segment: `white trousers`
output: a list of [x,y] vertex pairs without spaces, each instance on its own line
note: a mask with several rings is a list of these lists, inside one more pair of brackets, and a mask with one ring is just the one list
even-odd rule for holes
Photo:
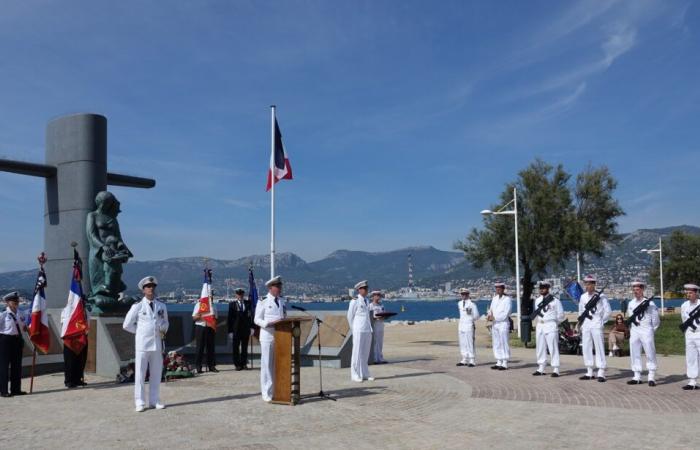
[[262,397],[264,401],[271,401],[273,396],[274,364],[274,340],[270,341],[260,341],[261,355],[260,384]]
[[639,376],[642,370],[642,357],[641,353],[643,348],[647,360],[646,364],[650,379],[654,379],[653,374],[657,369],[656,352],[655,350],[654,331],[638,330],[637,326],[633,326],[630,332],[630,346],[631,368],[635,375],[635,379],[639,379]]
[[374,363],[379,363],[384,362],[383,351],[384,328],[384,324],[381,320],[376,320],[373,326],[374,358]]
[[537,363],[539,366],[538,371],[543,372],[546,365],[548,351],[550,355],[550,365],[557,372],[560,365],[560,360],[558,338],[558,330],[551,331],[547,331],[544,326],[536,326],[536,347]]
[[[588,370],[588,375],[591,375],[594,366],[598,368],[598,376],[600,377],[604,376],[604,371],[606,368],[605,350],[603,340],[603,332],[602,328],[594,327],[586,327],[581,329],[582,345],[582,349],[584,364]],[[593,352],[594,347],[595,349],[595,359]]]
[[354,381],[361,381],[370,377],[368,362],[372,339],[372,332],[353,332],[353,342],[351,366],[351,379]]
[[472,325],[467,327],[464,331],[461,330],[458,332],[461,357],[461,362],[466,364],[467,363],[474,364],[475,360],[474,339],[474,326]]
[[510,357],[509,338],[510,325],[507,320],[502,322],[495,322],[492,327],[492,343],[494,356],[499,366],[507,367],[507,362]]
[[687,377],[689,378],[691,385],[695,385],[698,374],[698,362],[700,358],[700,333],[692,333],[686,332],[685,340],[686,354]]
[[[135,403],[136,407],[154,406],[160,402],[160,384],[162,375],[163,363],[163,354],[159,351],[136,351],[135,356],[135,382],[134,389]],[[145,399],[145,380],[147,371],[149,371],[149,401],[147,405]]]

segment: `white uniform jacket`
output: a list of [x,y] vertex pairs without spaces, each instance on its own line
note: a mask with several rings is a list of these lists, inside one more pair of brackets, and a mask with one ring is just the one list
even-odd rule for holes
[[168,315],[166,305],[156,299],[153,300],[153,309],[151,309],[149,300],[144,297],[141,301],[132,305],[124,320],[123,329],[131,333],[135,334],[135,348],[136,352],[154,351],[163,352],[162,340],[169,327]]

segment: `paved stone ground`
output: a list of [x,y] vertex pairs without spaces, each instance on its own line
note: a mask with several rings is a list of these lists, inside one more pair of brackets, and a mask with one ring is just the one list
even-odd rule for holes
[[[360,384],[350,382],[349,370],[324,370],[324,387],[338,402],[309,399],[295,407],[265,404],[259,396],[259,371],[234,372],[230,366],[221,366],[222,373],[168,383],[162,387],[162,397],[169,407],[162,411],[150,410],[140,414],[133,413],[132,385],[115,385],[109,380],[90,378],[88,388],[70,391],[62,389],[62,375],[45,375],[35,380],[35,395],[0,400],[4,418],[0,428],[3,438],[2,448],[239,448],[243,449],[336,448],[440,449],[451,448],[612,448],[698,448],[693,424],[699,419],[700,392],[682,392],[683,357],[665,357],[660,360],[659,387],[627,386],[629,358],[611,358],[610,380],[606,383],[579,381],[581,357],[563,357],[563,378],[532,377],[534,349],[515,349],[512,369],[503,373],[488,369],[492,361],[486,336],[481,330],[477,338],[479,366],[475,368],[457,367],[456,323],[437,322],[428,324],[387,327],[385,355],[393,364],[370,367],[377,380]],[[303,368],[303,394],[318,392],[318,368]]]

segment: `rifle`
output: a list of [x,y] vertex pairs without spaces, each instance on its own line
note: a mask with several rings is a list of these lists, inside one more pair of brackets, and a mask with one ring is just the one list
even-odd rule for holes
[[586,319],[592,319],[592,315],[597,311],[597,305],[599,301],[601,296],[608,284],[607,282],[600,291],[596,291],[595,295],[586,303],[584,311],[577,317],[578,326],[581,326]]
[[550,303],[554,301],[555,298],[553,294],[548,294],[534,311],[529,316],[531,321],[533,321],[537,316],[542,317],[544,316],[543,311]]
[[640,322],[644,317],[647,310],[655,295],[653,295],[644,300],[635,308],[629,318],[626,319],[626,324],[629,328],[632,325],[639,326]]
[[688,319],[679,325],[680,330],[684,333],[689,327],[693,331],[697,331],[697,325],[700,324],[700,304],[690,312]]

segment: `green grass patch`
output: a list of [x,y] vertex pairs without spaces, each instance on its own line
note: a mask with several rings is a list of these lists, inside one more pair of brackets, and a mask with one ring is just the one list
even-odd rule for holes
[[[655,334],[655,342],[657,354],[665,356],[670,355],[685,355],[685,343],[684,336],[678,327],[681,322],[680,314],[667,314],[661,318],[661,323]],[[516,331],[510,334],[509,342],[511,347],[518,348],[524,348],[525,346],[518,337]],[[535,344],[535,332],[533,327],[531,338],[528,348],[534,348]],[[629,355],[629,342],[627,339],[623,346],[623,353]],[[609,329],[611,321],[605,328],[606,332]],[[607,349],[607,340],[605,344]]]

